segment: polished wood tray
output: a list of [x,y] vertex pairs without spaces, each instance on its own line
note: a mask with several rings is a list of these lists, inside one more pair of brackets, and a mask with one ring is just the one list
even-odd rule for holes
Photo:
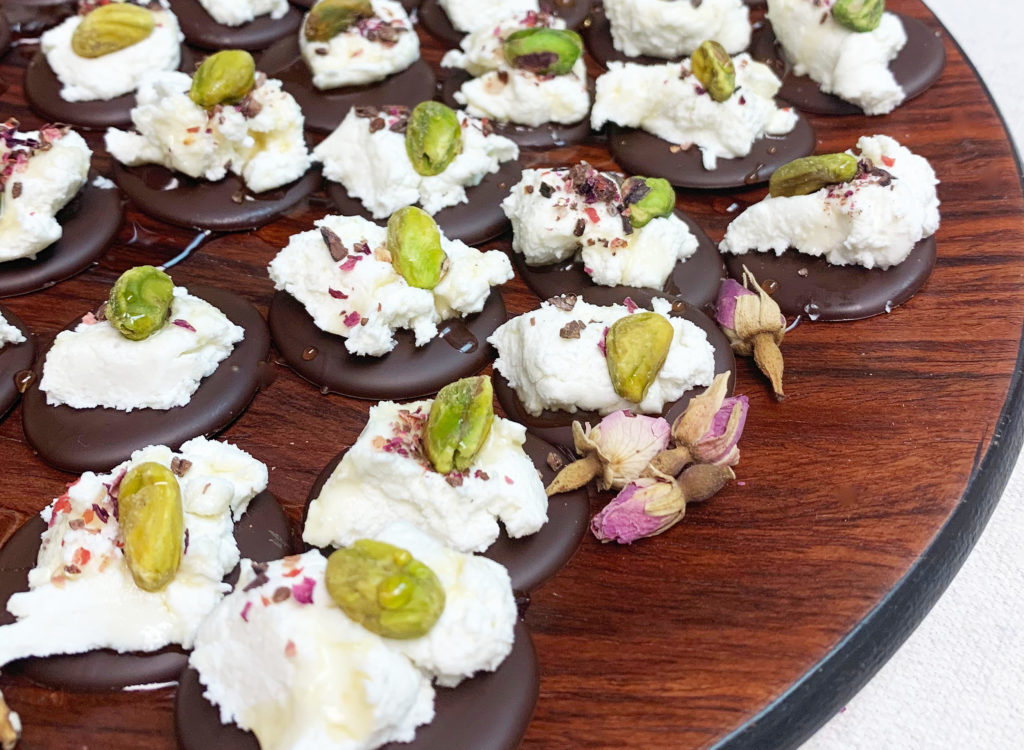
[[[999,116],[970,63],[919,0],[890,0],[890,8],[919,18],[944,37],[949,63],[938,85],[885,118],[811,116],[822,152],[848,149],[861,134],[887,133],[930,160],[941,177],[942,218],[937,269],[921,294],[890,314],[855,323],[799,323],[785,341],[787,401],[777,404],[747,361],[739,364],[738,389],[752,400],[736,482],[665,535],[627,547],[603,546],[588,536],[569,565],[533,595],[525,616],[537,646],[541,670],[540,699],[524,748],[598,748],[782,747],[797,744],[843,704],[913,629],[965,557],[1000,494],[1019,448],[1022,410],[1019,360],[1024,309],[1024,212],[1018,163]],[[277,363],[275,378],[224,436],[271,466],[270,487],[297,523],[306,493],[324,464],[356,438],[370,404],[322,393]],[[173,748],[172,688],[145,693],[73,694],[44,689],[5,674],[0,685],[26,725],[22,748]],[[123,229],[104,259],[82,275],[44,291],[2,301],[33,328],[42,345],[72,318],[94,307],[120,272],[135,264],[168,262],[197,235],[150,219],[129,207]],[[273,291],[264,267],[288,238],[331,210],[322,192],[277,222],[253,232],[215,236],[173,269],[177,282],[230,286],[265,312]],[[60,492],[70,476],[45,466],[25,444],[18,406],[0,425],[0,539],[4,539]],[[762,188],[712,193],[680,191],[679,204],[717,242],[732,216],[730,204],[751,204],[765,193]],[[21,46],[0,59],[1,117],[16,116],[30,129],[42,123],[25,107],[21,79],[33,46]],[[602,167],[614,166],[599,138],[582,146],[524,155],[527,164],[570,164],[583,157]],[[510,311],[519,314],[539,302],[517,279],[502,290]],[[435,65],[443,50],[424,34],[426,57]],[[94,165],[109,175],[109,160],[98,155]],[[89,143],[99,149],[102,134],[91,133]]]

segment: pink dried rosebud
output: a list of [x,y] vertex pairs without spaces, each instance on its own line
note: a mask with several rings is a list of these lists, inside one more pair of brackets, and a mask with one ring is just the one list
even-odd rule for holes
[[716,320],[729,339],[734,352],[742,356],[753,356],[758,368],[770,379],[776,399],[781,400],[785,397],[782,387],[783,359],[779,348],[784,336],[786,323],[777,303],[762,289],[749,271],[743,267],[743,285],[732,279],[726,279],[720,288],[716,306]]
[[607,415],[596,427],[582,426],[576,421],[572,426],[576,451],[584,457],[564,467],[547,488],[548,496],[580,488],[596,477],[598,489],[621,488],[641,475],[652,459],[668,446],[671,426],[663,418],[635,415],[627,411],[618,411]]
[[679,521],[684,515],[686,502],[682,490],[674,481],[645,477],[630,483],[603,509],[591,520],[591,531],[602,542],[614,541],[621,544],[630,544],[638,539],[662,533]]
[[746,396],[727,397],[729,372],[717,375],[711,386],[702,394],[693,398],[684,413],[675,420],[672,429],[673,438],[688,449],[694,461],[735,466],[739,460],[738,442],[742,434],[748,410],[748,400]]

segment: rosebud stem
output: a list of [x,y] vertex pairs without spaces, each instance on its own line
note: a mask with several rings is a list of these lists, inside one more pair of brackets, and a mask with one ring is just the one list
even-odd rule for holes
[[680,445],[674,448],[667,449],[658,454],[650,463],[643,475],[673,479],[688,465],[694,461],[690,451],[686,446]]
[[782,384],[783,366],[783,357],[772,333],[759,333],[753,339],[753,352],[755,362],[761,371],[769,378],[777,401],[785,400]]
[[586,456],[563,467],[555,477],[546,489],[546,494],[550,497],[557,494],[578,489],[584,486],[590,481],[602,473],[602,463],[599,457],[593,452]]

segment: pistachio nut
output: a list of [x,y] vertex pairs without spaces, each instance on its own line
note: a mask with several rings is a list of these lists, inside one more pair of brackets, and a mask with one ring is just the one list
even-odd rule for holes
[[95,8],[84,16],[72,35],[71,44],[74,53],[85,58],[97,58],[123,49],[142,41],[151,34],[155,26],[153,14],[148,10],[140,6],[126,3],[112,3]]
[[447,257],[441,246],[440,230],[432,217],[420,208],[409,206],[395,212],[388,220],[386,246],[394,269],[412,287],[423,289],[433,289],[443,277],[447,269]]
[[780,167],[771,175],[769,183],[769,194],[773,197],[783,196],[788,197],[810,194],[831,184],[849,182],[856,176],[858,168],[857,159],[846,153],[829,154],[810,156],[796,159]]
[[649,223],[652,219],[670,215],[675,208],[676,194],[670,183],[662,178],[634,176],[626,179],[623,183],[621,189],[623,201],[628,209],[628,218],[633,227],[640,228]]
[[731,57],[721,44],[715,41],[708,40],[703,42],[693,53],[691,57],[691,71],[713,99],[718,102],[723,102],[729,99],[735,91],[735,68]]
[[441,616],[445,605],[445,591],[435,573],[406,550],[381,541],[362,539],[354,542],[351,547],[335,550],[328,559],[325,576],[328,593],[347,616],[371,631],[387,638],[410,639],[425,635]]
[[414,169],[421,175],[428,176],[439,174],[445,170],[461,151],[461,126],[454,110],[437,101],[423,101],[410,111],[406,132],[405,144],[407,153]]
[[832,9],[833,18],[842,26],[856,32],[870,32],[878,27],[885,9],[885,0],[837,0]]
[[442,388],[433,401],[423,435],[423,446],[427,457],[437,472],[446,474],[454,470],[463,471],[469,468],[488,436],[494,419],[492,382],[488,376],[476,376],[459,380]]
[[165,272],[152,266],[138,266],[127,270],[120,276],[111,289],[106,308],[106,316],[112,326],[128,339],[135,340],[145,339],[163,327],[170,313],[174,285],[171,279]]
[[640,403],[655,380],[667,357],[675,332],[670,322],[662,315],[652,312],[638,312],[619,319],[609,328],[605,341],[606,361],[613,388],[618,395],[632,403]]
[[125,560],[137,586],[146,591],[159,591],[172,581],[178,570],[183,552],[184,532],[184,514],[180,488],[173,471],[157,462],[146,462],[133,467],[124,476],[119,487],[118,502],[118,518],[121,530]]
[[502,46],[505,59],[512,66],[540,75],[563,75],[569,73],[583,52],[583,44],[580,36],[576,31],[539,27],[516,30],[505,38]]
[[251,54],[243,50],[223,50],[207,57],[193,75],[192,84],[189,96],[198,106],[208,109],[220,104],[236,104],[246,97],[255,86],[255,63]]
[[321,0],[310,9],[304,24],[304,37],[311,42],[326,42],[346,30],[355,23],[362,19],[371,17],[375,14],[370,0]]

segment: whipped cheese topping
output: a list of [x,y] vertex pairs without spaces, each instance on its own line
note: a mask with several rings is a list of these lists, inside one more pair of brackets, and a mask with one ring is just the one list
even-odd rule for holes
[[221,311],[207,302],[191,295],[183,287],[175,287],[169,318],[165,326],[144,340],[134,341],[122,336],[107,320],[99,321],[90,312],[75,329],[59,332],[47,354],[39,387],[45,393],[49,405],[65,404],[74,408],[106,407],[126,411],[143,408],[168,409],[187,404],[203,378],[211,375],[244,336],[244,330],[230,321]]
[[62,126],[46,126],[38,131],[18,132],[17,121],[11,120],[0,126],[0,262],[23,258],[31,258],[62,237],[62,228],[55,216],[77,193],[86,181],[92,152],[79,134]]
[[[328,216],[314,223],[319,229],[293,235],[288,244],[269,264],[268,271],[277,289],[286,291],[303,304],[317,326],[326,332],[346,337],[346,349],[356,355],[381,356],[392,350],[396,344],[394,333],[399,327],[414,330],[417,346],[422,346],[438,335],[438,324],[447,319],[480,312],[490,294],[491,287],[509,280],[514,276],[508,257],[496,250],[482,252],[441,234],[441,246],[448,258],[448,270],[433,290],[411,287],[393,267],[386,247],[387,229],[360,217]],[[336,241],[335,258],[327,243]]]
[[458,32],[472,32],[495,23],[501,19],[531,11],[537,12],[539,8],[537,0],[438,0],[438,3],[447,15],[452,25]]
[[778,108],[773,99],[782,84],[768,66],[752,60],[747,53],[733,57],[736,87],[732,96],[724,102],[716,102],[691,73],[690,61],[649,66],[630,63],[610,62],[608,72],[598,78],[596,97],[591,116],[592,128],[599,129],[609,120],[625,127],[639,128],[667,141],[688,148],[695,145],[701,149],[704,169],[715,170],[718,158],[735,158],[747,155],[755,141],[766,135],[785,135],[795,127],[798,115],[788,107]]
[[362,85],[379,81],[408,67],[419,58],[419,41],[411,20],[401,4],[392,0],[372,0],[373,16],[359,21],[344,31],[325,42],[311,42],[306,39],[303,26],[299,31],[299,44],[301,53],[312,74],[313,83],[319,90],[345,86]]
[[807,195],[788,197],[768,197],[747,209],[730,224],[720,247],[722,251],[740,254],[753,250],[781,254],[790,246],[807,255],[822,256],[833,265],[859,265],[869,268],[888,268],[905,260],[917,242],[935,233],[939,225],[939,202],[936,190],[938,179],[927,160],[914,154],[891,137],[878,135],[858,139],[858,152],[847,151],[859,159],[860,168],[853,182],[832,185]]
[[466,36],[460,43],[462,50],[451,50],[442,58],[441,66],[464,68],[475,77],[463,84],[453,97],[471,115],[536,127],[544,122],[575,123],[587,116],[590,106],[585,63],[582,54],[569,73],[562,75],[540,75],[511,65],[505,60],[502,44],[510,34],[522,28],[547,27],[557,29],[567,28],[564,21],[548,14],[532,12],[506,19],[497,25],[484,27]]
[[676,332],[665,362],[641,403],[632,403],[617,395],[611,383],[604,351],[604,339],[611,324],[638,309],[634,304],[597,306],[569,296],[542,303],[538,309],[513,318],[496,330],[488,340],[499,352],[493,367],[506,378],[519,397],[528,413],[537,416],[545,410],[592,410],[604,414],[624,409],[646,413],[657,413],[692,387],[710,385],[714,376],[714,351],[703,330],[689,321],[669,315],[672,303],[662,298],[653,299],[653,311],[667,317]]
[[706,40],[718,41],[731,55],[745,50],[750,43],[751,29],[749,18],[749,7],[741,0],[704,0],[697,2],[682,0],[604,0],[604,9],[608,19],[615,49],[629,56],[647,55],[671,59],[691,54]]
[[252,21],[260,16],[268,15],[275,20],[282,18],[287,12],[289,8],[288,0],[199,0],[200,4],[217,23],[228,26],[238,26]]
[[576,256],[596,284],[610,286],[622,285],[661,289],[678,261],[684,261],[696,251],[698,242],[684,221],[674,214],[653,219],[643,227],[635,228],[622,213],[625,207],[620,189],[621,175],[597,170],[584,162],[569,168],[527,169],[501,205],[513,228],[513,250],[523,254],[528,265],[549,265]]
[[525,428],[517,423],[495,416],[487,439],[468,470],[444,475],[435,471],[423,454],[423,432],[432,401],[426,400],[401,405],[384,401],[371,408],[367,425],[331,475],[317,498],[310,503],[302,539],[316,546],[344,546],[364,537],[375,537],[390,521],[407,520],[430,532],[452,548],[464,551],[483,551],[498,537],[500,519],[510,537],[517,538],[537,532],[547,520],[547,501],[543,485],[531,460],[524,451]]
[[26,338],[20,329],[8,322],[2,313],[0,313],[0,351],[9,343],[16,344],[24,342]]
[[892,13],[885,12],[878,27],[870,32],[857,32],[846,28],[836,22],[831,12],[835,0],[769,0],[767,17],[796,75],[806,75],[819,84],[822,91],[833,94],[861,107],[868,116],[889,113],[905,99],[905,93],[889,69],[889,64],[906,44],[907,36],[900,19]]
[[481,670],[494,671],[511,650],[516,611],[509,578],[503,567],[489,560],[454,552],[409,524],[393,524],[376,538],[403,548],[434,571],[445,590],[445,610],[428,634],[411,640],[384,639],[350,620],[331,598],[325,584],[326,558],[317,550],[261,565],[243,561],[239,585],[214,611],[200,629],[190,661],[206,687],[205,696],[219,706],[222,723],[233,722],[255,733],[263,750],[297,750],[301,748],[371,749],[390,741],[412,741],[416,727],[434,718],[432,676],[442,685],[453,685]]
[[188,95],[192,79],[185,73],[167,72],[146,77],[136,94],[137,106],[132,109],[131,116],[137,133],[108,128],[105,138],[106,148],[117,160],[129,166],[154,163],[193,177],[214,181],[222,179],[229,171],[242,177],[250,191],[259,193],[290,183],[303,175],[311,164],[303,136],[304,116],[295,100],[281,89],[280,81],[257,74],[256,86],[239,105],[221,105],[207,110],[194,103]]
[[[165,446],[152,446],[139,450],[108,474],[85,473],[40,513],[48,525],[42,536],[36,566],[28,573],[29,591],[11,595],[6,607],[18,622],[0,628],[0,665],[22,657],[80,653],[99,648],[110,648],[119,651],[152,651],[176,642],[189,649],[200,623],[231,587],[221,580],[238,563],[239,553],[233,534],[233,521],[240,518],[252,498],[267,486],[267,467],[235,446],[198,437],[185,443],[177,454]],[[174,470],[181,488],[185,522],[185,545],[180,567],[173,580],[163,590],[149,593],[137,587],[124,559],[117,510],[118,487],[127,469],[152,460]]]
[[371,107],[356,107],[350,110],[337,129],[314,149],[313,159],[322,162],[324,177],[342,184],[353,198],[359,199],[375,218],[384,218],[400,208],[418,203],[427,213],[434,214],[445,207],[467,202],[466,188],[478,185],[485,175],[498,171],[500,163],[516,159],[519,154],[518,146],[511,140],[493,133],[488,124],[461,112],[457,112],[462,128],[462,151],[439,175],[423,176],[415,171],[406,153],[404,136],[409,110],[404,107],[389,107],[384,110]]
[[180,64],[180,46],[184,38],[175,15],[170,10],[165,0],[160,0],[159,7],[138,3],[153,13],[155,25],[151,33],[144,39],[123,49],[95,58],[84,58],[75,53],[71,45],[72,36],[85,15],[75,15],[40,36],[40,47],[49,65],[62,84],[61,97],[68,102],[107,100],[135,91],[146,74],[156,71],[174,71]]

